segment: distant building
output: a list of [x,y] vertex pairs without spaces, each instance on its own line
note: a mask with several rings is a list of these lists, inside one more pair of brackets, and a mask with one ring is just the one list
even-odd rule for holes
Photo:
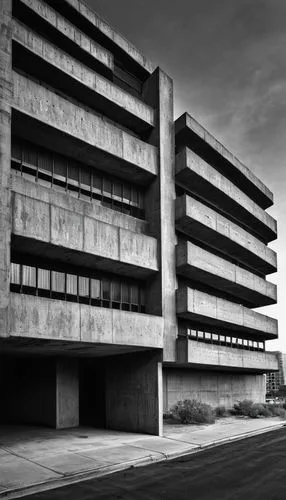
[[239,399],[265,400],[265,373],[277,369],[277,357],[265,350],[265,342],[278,336],[277,321],[256,311],[257,307],[276,303],[276,286],[265,278],[277,269],[277,255],[267,244],[277,238],[277,223],[266,210],[273,204],[273,194],[256,176],[194,119],[187,112],[173,121],[173,80],[80,0],[1,0],[0,93],[0,235],[0,362],[1,422],[45,425],[60,428],[88,425],[155,434],[162,433],[163,413],[180,399],[194,398],[213,405],[230,407]]
[[270,372],[266,374],[266,391],[267,393],[271,391],[278,391],[280,387],[281,386],[286,385],[286,354],[279,351],[274,352],[277,358],[279,371],[274,372]]

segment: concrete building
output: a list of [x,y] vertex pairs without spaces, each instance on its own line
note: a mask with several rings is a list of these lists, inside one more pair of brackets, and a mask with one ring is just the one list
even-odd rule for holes
[[181,398],[198,398],[213,405],[224,404],[229,407],[238,399],[265,400],[264,373],[277,369],[276,356],[265,352],[265,340],[277,338],[277,321],[251,309],[276,302],[276,287],[264,277],[276,270],[276,254],[267,245],[276,235],[276,221],[264,210],[273,204],[272,192],[187,113],[173,122],[173,80],[159,68],[154,67],[137,49],[79,0],[1,0],[0,168],[1,182],[0,205],[1,248],[0,257],[0,353],[2,422],[39,424],[62,428],[87,424],[109,428],[161,434],[163,413]]
[[266,391],[267,393],[271,391],[278,391],[280,387],[281,386],[286,385],[286,354],[279,351],[273,351],[273,354],[275,354],[277,358],[278,366],[278,371],[272,372],[268,372],[266,375]]

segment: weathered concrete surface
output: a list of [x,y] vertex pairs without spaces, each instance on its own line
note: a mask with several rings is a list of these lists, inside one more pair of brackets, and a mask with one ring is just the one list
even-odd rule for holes
[[[20,117],[16,114],[14,126],[20,136],[26,135],[23,129],[27,119],[34,134],[32,139],[53,149],[92,165],[99,167],[107,172],[126,177],[132,173],[134,182],[145,182],[157,174],[157,148],[140,140],[134,136],[126,132],[104,117],[89,108],[78,105],[74,102],[63,97],[37,82],[13,71],[13,108],[21,113]],[[48,136],[43,133],[45,129]]]
[[158,147],[159,159],[159,175],[147,191],[145,202],[146,210],[146,218],[150,222],[149,226],[150,234],[159,238],[159,261],[160,273],[149,286],[147,299],[148,310],[154,314],[164,315],[164,360],[175,361],[176,351],[175,341],[177,333],[175,290],[176,288],[176,263],[175,246],[176,242],[175,225],[175,183],[174,174],[175,167],[173,121],[173,81],[158,68],[144,84],[143,95],[145,99],[158,113],[158,122],[150,138],[151,143]]
[[10,335],[16,337],[24,337],[72,341],[92,343],[98,343],[156,348],[163,348],[163,321],[161,317],[133,312],[90,306],[82,304],[25,295],[10,292],[11,312],[11,328]]
[[53,190],[46,187],[37,182],[33,182],[29,179],[19,176],[13,169],[11,172],[11,191],[30,198],[56,206],[65,210],[74,212],[81,216],[85,216],[113,226],[117,226],[124,229],[138,233],[147,234],[148,224],[145,220],[139,219],[104,206],[99,200],[94,200],[90,202],[70,196],[63,192]]
[[53,28],[76,45],[84,52],[88,54],[92,58],[100,63],[111,71],[113,71],[113,54],[100,45],[94,42],[94,40],[82,32],[50,6],[41,0],[19,0],[20,4],[24,5],[30,9]]
[[189,241],[180,240],[176,248],[177,264],[177,273],[183,276],[202,283],[230,294],[240,299],[242,304],[247,306],[256,307],[277,303],[277,286],[270,282],[212,253],[197,246]]
[[[26,51],[18,47],[14,47],[14,55],[17,60],[17,66],[27,70],[29,64],[35,75],[39,67],[45,75],[45,81],[78,99],[92,108],[96,108],[112,119],[141,132],[150,129],[154,124],[154,112],[152,108],[139,99],[130,94],[99,74],[93,71],[84,64],[28,28],[19,21],[13,19],[13,40],[17,41]],[[25,62],[25,67],[21,61],[21,57]]]
[[143,353],[113,358],[110,362],[106,371],[106,424],[107,428],[134,432],[144,432],[149,434],[162,435],[163,431],[162,425],[163,421],[162,388],[162,364],[157,353]]
[[263,375],[234,373],[213,371],[172,368],[164,368],[163,372],[164,388],[164,411],[168,410],[180,400],[189,399],[195,399],[208,404],[214,407],[222,405],[230,409],[238,400],[249,399],[256,402],[265,403],[265,376]]
[[176,120],[175,125],[176,143],[179,148],[186,146],[192,149],[214,167],[234,182],[251,198],[263,208],[267,208],[273,204],[273,194],[256,176],[206,130],[193,118],[189,114],[185,113]]
[[243,349],[237,349],[225,346],[212,344],[207,344],[182,338],[177,339],[177,359],[178,363],[186,364],[187,368],[195,368],[199,366],[202,368],[209,369],[213,367],[217,369],[227,369],[237,371],[251,371],[259,373],[263,373],[278,370],[278,362],[275,354],[268,352],[250,351]]
[[144,69],[147,74],[152,73],[155,69],[154,65],[134,46],[120,33],[115,31],[110,25],[97,14],[85,3],[79,0],[66,0],[66,3],[72,7],[85,18],[85,21],[88,21],[91,25],[92,31],[95,27],[99,31],[123,51],[140,66]]
[[61,429],[65,428],[78,427],[79,423],[79,383],[78,360],[76,359],[62,358],[57,360],[56,365],[56,384],[54,397],[56,398],[56,428]]
[[[112,267],[112,260],[115,268],[118,262],[123,266],[131,266],[142,268],[143,274],[158,271],[157,254],[157,240],[153,237],[108,224],[91,217],[47,203],[39,201],[29,197],[13,193],[12,206],[12,231],[15,235],[58,247],[60,252],[65,249],[88,254],[99,259],[98,265],[95,261],[94,266],[102,266],[102,259],[107,259]],[[79,264],[85,255],[79,255]],[[57,249],[53,248],[54,255]]]
[[0,337],[7,336],[9,329],[9,303],[10,249],[11,227],[10,210],[10,180],[11,134],[11,89],[12,53],[11,23],[12,9],[12,0],[0,1]]
[[222,210],[260,236],[266,241],[271,241],[277,237],[277,221],[272,217],[229,180],[192,151],[188,148],[183,148],[176,156],[176,180],[184,187],[207,200],[210,203]]
[[243,306],[191,288],[185,285],[178,287],[177,294],[177,316],[199,322],[205,325],[211,325],[224,327],[232,331],[240,331],[241,334],[251,332],[258,335],[261,340],[278,338],[278,324],[276,319],[266,316]]
[[202,203],[187,195],[184,195],[176,199],[176,225],[177,229],[198,240],[206,243],[232,258],[246,265],[263,274],[268,274],[277,271],[277,257],[275,252],[259,240],[237,225]]
[[26,424],[43,425],[59,429],[64,428],[75,427],[79,425],[79,403],[78,380],[78,363],[76,359],[70,358],[32,357],[28,358],[18,357],[14,356],[1,357],[1,364],[9,380],[5,387],[1,387],[3,406],[0,421],[12,424]]

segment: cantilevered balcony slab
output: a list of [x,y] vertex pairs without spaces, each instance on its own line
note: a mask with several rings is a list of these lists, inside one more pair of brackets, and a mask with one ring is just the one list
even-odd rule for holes
[[97,110],[113,120],[139,133],[150,131],[154,125],[154,110],[142,101],[125,91],[84,64],[28,28],[14,18],[13,23],[13,59],[15,66],[37,77],[42,77],[45,82],[80,101]]
[[187,195],[184,195],[176,199],[176,228],[191,237],[207,245],[216,249],[231,258],[265,275],[276,271],[277,267],[277,260],[276,253],[259,240],[237,225],[202,203]]
[[[91,306],[83,304],[13,293],[10,293],[11,322],[10,331],[10,336],[15,337],[72,342],[76,343],[81,342],[83,348],[86,343],[110,346],[128,346],[150,348],[163,348],[163,318],[151,315]],[[76,350],[79,345],[75,345]]]
[[231,371],[263,373],[277,371],[278,369],[278,363],[276,355],[269,352],[251,351],[243,349],[235,349],[230,347],[204,343],[182,338],[177,340],[177,362],[191,368],[204,369],[229,370]]
[[74,100],[69,100],[57,94],[49,88],[43,86],[38,82],[13,71],[13,103],[12,132],[21,137],[30,139],[32,136],[34,141],[53,150],[66,155],[117,176],[130,179],[136,183],[145,184],[151,181],[157,174],[157,148],[140,140],[136,137],[128,133],[104,117],[89,108],[80,106]]
[[277,320],[256,312],[243,306],[189,287],[185,285],[181,285],[177,291],[177,315],[182,318],[205,325],[226,329],[229,331],[240,332],[240,336],[250,335],[248,334],[256,335],[260,340],[273,339],[277,338],[278,334],[278,329]]
[[277,224],[274,219],[228,179],[188,148],[183,148],[176,156],[176,182],[191,192],[205,199],[217,208],[221,210],[244,226],[246,230],[249,230],[265,241],[269,242],[277,238]]
[[180,240],[176,250],[176,255],[177,273],[182,276],[211,287],[222,291],[240,300],[243,305],[250,307],[257,307],[277,303],[277,289],[276,285],[232,263],[225,259],[205,250],[189,241],[184,241]]
[[114,67],[113,54],[108,50],[97,43],[90,37],[80,30],[52,7],[42,0],[15,0],[13,3],[13,16],[20,19],[27,25],[32,27],[47,39],[53,40],[53,42],[64,50],[85,63],[94,69],[99,71],[108,77],[112,78]]
[[46,203],[13,192],[12,201],[12,249],[14,253],[27,253],[36,257],[47,258],[93,269],[99,269],[132,277],[145,278],[158,270],[157,247],[157,240],[152,237],[100,221],[95,218],[66,209],[50,203]]
[[260,206],[265,209],[273,204],[273,193],[244,165],[193,118],[189,114],[185,113],[175,121],[176,145],[178,151],[185,146],[187,146],[222,174],[228,178],[242,190],[246,194]]
[[[124,37],[103,19],[85,2],[74,0],[63,0],[57,3],[56,9],[79,26],[83,25],[86,31],[93,34],[97,38],[101,40],[104,45],[110,47],[110,50],[120,59],[124,61],[124,65],[129,71],[139,75],[144,81],[156,68],[153,63],[149,60],[133,45]],[[48,0],[49,4],[53,4],[55,0]]]

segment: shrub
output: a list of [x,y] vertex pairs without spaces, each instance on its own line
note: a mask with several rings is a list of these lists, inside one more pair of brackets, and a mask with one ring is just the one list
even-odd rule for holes
[[233,408],[233,412],[235,415],[248,416],[249,416],[250,412],[251,409],[254,403],[253,402],[253,401],[245,399],[246,400],[240,401],[237,402],[239,403],[234,404]]
[[222,405],[215,408],[215,416],[218,418],[222,418],[226,416],[227,415],[227,411],[225,407],[225,406]]
[[286,418],[286,409],[279,405],[269,405],[268,410],[270,412],[270,416],[276,416],[281,418],[284,419]]
[[249,417],[254,418],[258,418],[264,416],[269,416],[269,414],[267,414],[268,411],[266,407],[262,404],[257,403],[253,403],[249,411]]
[[185,400],[183,401],[179,401],[172,410],[173,415],[178,418],[182,424],[189,424],[208,423],[210,424],[215,422],[214,412],[210,405],[202,403],[196,400]]

